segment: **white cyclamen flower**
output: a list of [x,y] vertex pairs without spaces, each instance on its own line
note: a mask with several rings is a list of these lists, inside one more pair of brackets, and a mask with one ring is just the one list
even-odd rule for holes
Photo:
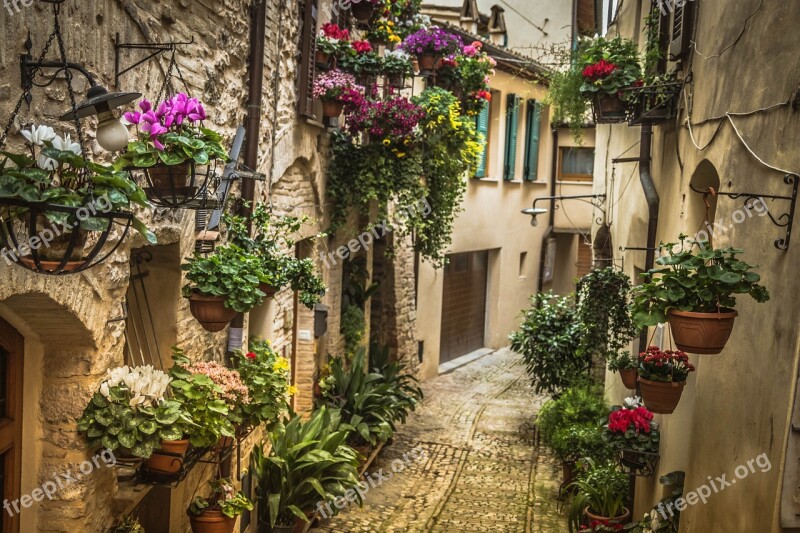
[[80,155],[82,152],[81,145],[76,142],[72,142],[70,135],[66,134],[64,138],[57,136],[52,140],[53,147],[59,150],[64,151],[68,151],[72,152],[76,155]]
[[629,408],[636,408],[642,405],[642,401],[640,397],[636,396],[631,396],[633,397],[629,397],[624,400],[624,405]]
[[109,398],[110,394],[109,386],[107,382],[105,382],[101,384],[100,388],[100,392],[103,397],[108,398]]
[[32,125],[30,130],[23,130],[20,132],[31,145],[42,146],[46,142],[51,142],[57,137],[52,127],[42,125],[38,126]]

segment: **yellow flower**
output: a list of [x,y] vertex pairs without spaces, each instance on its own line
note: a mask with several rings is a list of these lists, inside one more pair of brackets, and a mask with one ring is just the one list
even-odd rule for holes
[[392,21],[387,21],[387,23],[390,27],[394,26],[394,22]]
[[391,144],[391,140],[388,138],[387,138],[383,140],[383,145],[385,146],[389,146]]
[[406,155],[406,153],[404,152],[397,152],[396,155],[399,158],[404,158]]
[[297,395],[298,390],[296,386],[293,385],[288,387],[288,391],[289,396],[294,396],[296,393]]
[[274,372],[284,371],[289,369],[289,363],[284,357],[279,357],[274,364],[272,368]]
[[401,38],[400,37],[396,35],[392,35],[390,38],[390,42],[395,43],[397,43],[401,42]]

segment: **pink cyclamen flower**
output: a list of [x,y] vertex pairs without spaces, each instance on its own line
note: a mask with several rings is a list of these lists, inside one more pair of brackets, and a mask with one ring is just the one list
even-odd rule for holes
[[133,125],[138,125],[141,120],[141,113],[133,111],[135,112],[126,112],[123,116],[125,120],[129,123]]

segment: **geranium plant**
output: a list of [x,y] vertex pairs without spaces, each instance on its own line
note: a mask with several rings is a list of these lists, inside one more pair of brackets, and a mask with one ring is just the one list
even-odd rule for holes
[[148,458],[163,440],[178,440],[183,438],[193,421],[190,414],[185,410],[180,402],[171,398],[171,377],[150,365],[132,368],[127,366],[108,370],[106,379],[102,382],[78,421],[78,430],[86,435],[91,447],[102,446],[112,451],[123,447],[136,457]]
[[265,293],[258,289],[264,275],[259,256],[233,244],[217,247],[213,253],[206,255],[196,252],[181,267],[186,273],[187,282],[182,289],[183,296],[188,298],[197,293],[204,295],[224,298],[224,307],[244,314],[263,301]]
[[481,111],[491,97],[489,82],[491,76],[495,74],[496,61],[482,50],[483,44],[479,41],[474,41],[473,43],[463,46],[459,52],[443,59],[441,67],[437,74],[437,83],[448,89],[453,90],[461,100],[462,110],[468,115],[474,115]]
[[191,516],[199,516],[212,511],[218,511],[228,518],[234,518],[242,514],[246,511],[251,511],[254,507],[253,503],[246,497],[242,491],[236,491],[231,479],[223,478],[208,482],[213,492],[208,498],[198,496],[193,499],[189,508],[189,512]]
[[620,96],[620,91],[642,81],[642,71],[638,46],[634,41],[617,36],[610,39],[602,37],[584,40],[579,47],[580,52],[578,66],[581,72],[584,82],[580,89],[583,95],[589,97],[599,93],[616,96]]
[[248,390],[250,402],[243,407],[245,421],[250,424],[257,424],[265,422],[270,426],[285,414],[288,410],[288,401],[290,396],[296,392],[296,388],[290,385],[290,369],[288,361],[275,352],[268,341],[256,339],[250,339],[248,352],[237,351],[236,367]]
[[360,77],[377,75],[380,72],[382,60],[377,52],[368,41],[353,41],[351,46],[341,58],[340,65],[343,70],[350,72]]
[[647,350],[639,354],[639,366],[638,371],[640,376],[651,381],[666,383],[681,383],[685,382],[691,372],[695,371],[695,367],[690,363],[687,354],[681,351],[674,351],[670,350],[664,351],[655,346],[649,346]]
[[183,93],[179,93],[167,100],[154,104],[144,99],[139,105],[140,111],[126,112],[123,117],[130,123],[137,126],[137,138],[129,143],[127,151],[115,161],[115,166],[120,169],[131,168],[147,168],[159,165],[174,166],[189,162],[205,165],[214,160],[228,161],[227,151],[223,148],[221,135],[213,130],[202,126],[203,121],[207,119],[205,110],[200,101]]

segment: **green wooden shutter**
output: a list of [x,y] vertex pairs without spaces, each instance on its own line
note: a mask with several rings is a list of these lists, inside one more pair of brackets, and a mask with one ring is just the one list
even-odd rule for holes
[[524,161],[524,179],[530,181],[535,181],[538,176],[538,166],[541,124],[541,104],[533,100],[529,100],[527,105],[526,124],[525,158]]
[[489,109],[490,103],[487,102],[476,118],[476,129],[478,133],[483,135],[484,142],[483,145],[475,175],[476,178],[485,178],[487,169],[487,153],[489,129]]
[[514,94],[509,94],[507,101],[506,128],[506,142],[505,153],[504,176],[504,180],[513,180],[515,176],[516,159],[517,151],[517,135],[519,123],[519,105],[520,97]]

